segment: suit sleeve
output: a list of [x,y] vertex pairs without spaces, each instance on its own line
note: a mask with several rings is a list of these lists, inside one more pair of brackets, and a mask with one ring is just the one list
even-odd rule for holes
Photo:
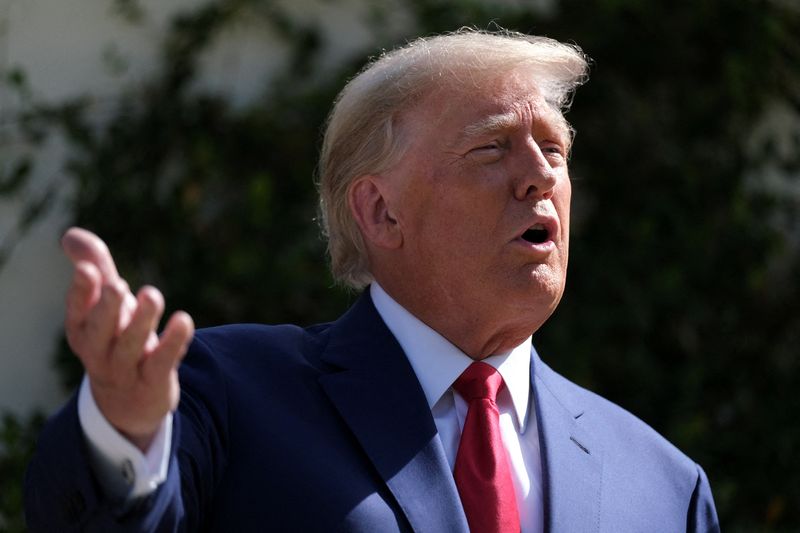
[[227,397],[224,377],[206,345],[196,337],[180,369],[181,401],[173,419],[172,439],[167,478],[154,492],[134,503],[109,496],[93,474],[91,454],[79,421],[76,395],[46,424],[39,436],[36,452],[27,469],[24,489],[26,522],[30,532],[95,532],[196,531],[202,523],[213,499],[214,488],[225,470],[227,441]]
[[687,532],[698,533],[720,533],[720,526],[709,482],[705,473],[699,465],[696,465],[697,471],[697,480],[690,504],[687,520]]

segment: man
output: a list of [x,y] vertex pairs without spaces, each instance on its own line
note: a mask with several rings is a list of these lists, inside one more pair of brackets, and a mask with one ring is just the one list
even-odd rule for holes
[[105,244],[92,234],[75,228],[64,235],[64,249],[76,266],[67,301],[66,335],[87,370],[80,392],[46,427],[26,482],[27,517],[33,531],[521,531],[718,531],[710,488],[702,469],[632,415],[556,375],[531,348],[531,336],[554,311],[564,290],[568,253],[570,190],[567,162],[572,136],[562,111],[572,91],[586,76],[586,60],[576,47],[512,33],[461,32],[417,41],[377,59],[343,89],[330,116],[320,161],[321,205],[335,277],[356,288],[368,287],[354,306],[336,322],[311,327],[236,325],[197,331],[185,312],[172,316],[160,338],[154,332],[164,304],[158,290],[146,286],[134,296],[120,278]]

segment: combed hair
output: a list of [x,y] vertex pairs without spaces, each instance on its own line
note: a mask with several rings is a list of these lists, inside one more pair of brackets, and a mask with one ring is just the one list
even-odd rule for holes
[[379,174],[395,164],[401,156],[405,145],[399,116],[434,89],[465,84],[486,74],[496,76],[521,66],[530,67],[537,77],[537,84],[546,102],[562,113],[568,109],[574,89],[586,80],[588,70],[587,59],[578,46],[561,43],[546,37],[530,36],[505,30],[490,32],[464,28],[453,33],[417,39],[400,48],[382,54],[367,64],[344,88],[337,97],[327,121],[320,158],[318,173],[322,229],[327,239],[333,277],[340,283],[358,289],[373,281],[365,243],[349,206],[348,189],[356,178],[368,174]]

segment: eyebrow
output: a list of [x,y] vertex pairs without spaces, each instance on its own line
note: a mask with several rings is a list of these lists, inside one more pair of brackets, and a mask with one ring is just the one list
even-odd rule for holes
[[[459,145],[472,139],[479,138],[494,133],[515,128],[520,125],[520,118],[518,114],[513,111],[491,115],[466,126],[458,136],[454,145]],[[563,135],[566,143],[570,144],[571,139],[570,130],[568,125],[561,115],[556,127],[556,134]]]
[[488,116],[474,123],[467,125],[458,137],[457,143],[460,143],[473,138],[480,137],[487,134],[513,128],[519,124],[519,118],[517,114],[512,111],[505,113]]

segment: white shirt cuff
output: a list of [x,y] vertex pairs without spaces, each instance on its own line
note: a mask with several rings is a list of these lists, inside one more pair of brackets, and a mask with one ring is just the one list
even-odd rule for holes
[[93,397],[87,375],[83,378],[79,392],[78,403],[78,412],[80,423],[89,446],[92,467],[100,483],[111,497],[122,500],[134,500],[152,493],[166,479],[169,464],[172,428],[172,413],[168,413],[163,420],[153,441],[145,454],[132,444],[107,421],[99,409]]

